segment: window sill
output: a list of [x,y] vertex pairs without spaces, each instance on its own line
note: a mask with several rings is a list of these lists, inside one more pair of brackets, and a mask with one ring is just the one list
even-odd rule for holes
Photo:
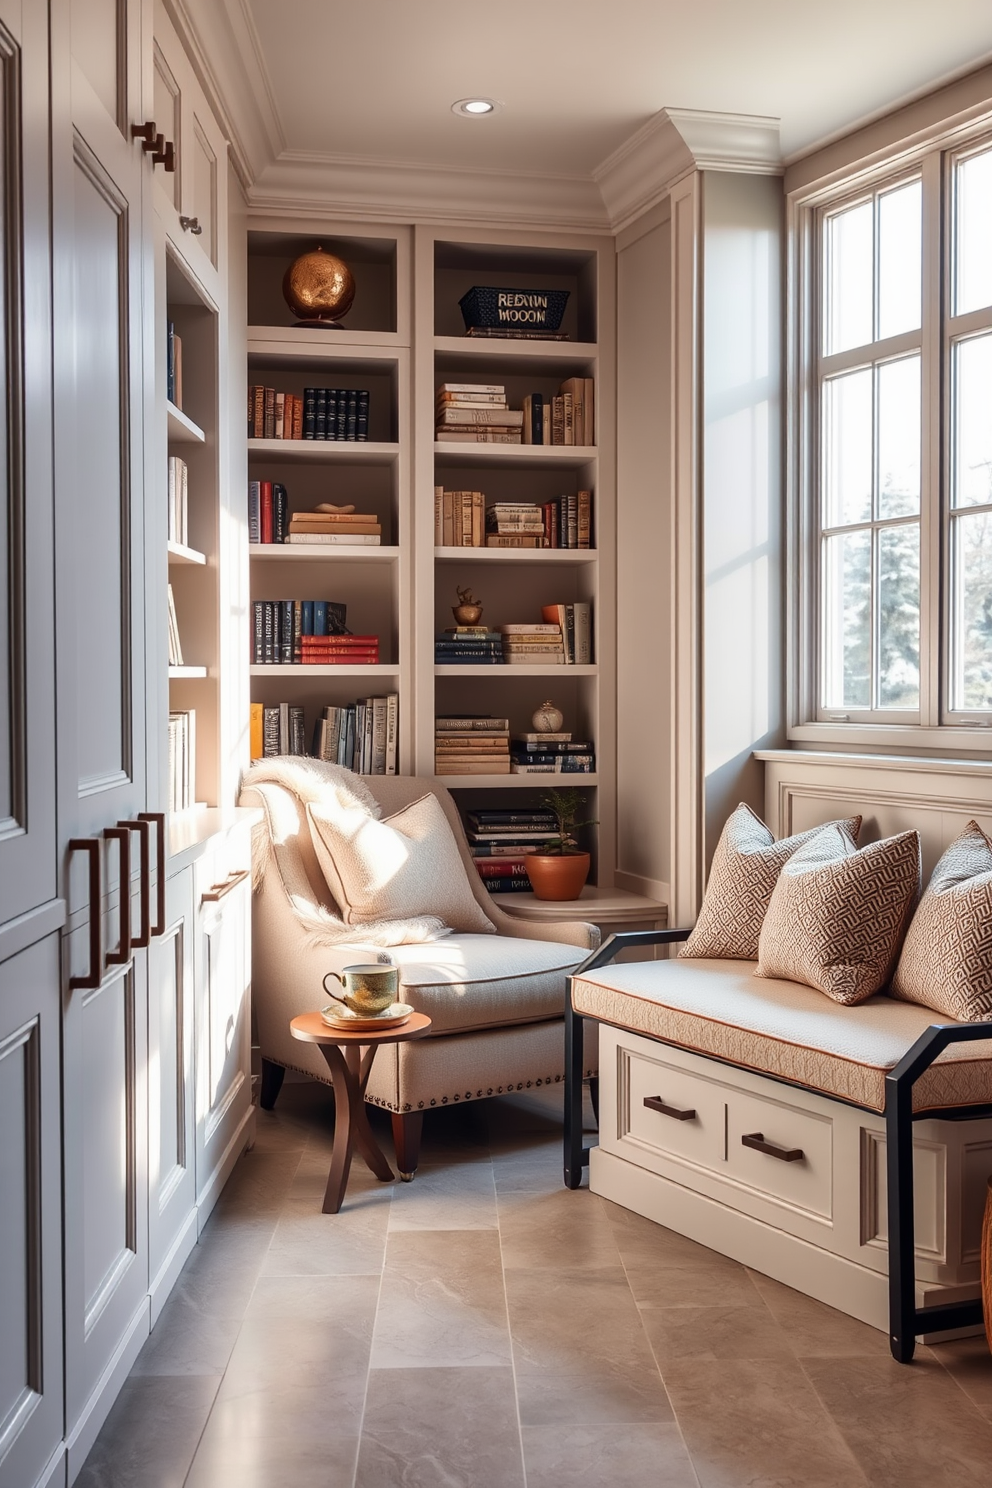
[[842,746],[846,751],[913,754],[946,758],[950,755],[975,756],[992,754],[992,726],[953,726],[931,727],[915,725],[885,725],[858,723],[817,722],[790,726],[787,736],[790,743],[802,747]]

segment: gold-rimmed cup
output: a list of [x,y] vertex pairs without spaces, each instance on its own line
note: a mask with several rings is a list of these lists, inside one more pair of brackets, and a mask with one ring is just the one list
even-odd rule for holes
[[[382,1013],[398,999],[399,972],[397,967],[379,964],[346,966],[340,974],[334,971],[328,972],[323,979],[324,990],[331,998],[342,1003],[357,1015],[372,1016]],[[330,977],[341,983],[342,993],[334,991],[327,984]]]

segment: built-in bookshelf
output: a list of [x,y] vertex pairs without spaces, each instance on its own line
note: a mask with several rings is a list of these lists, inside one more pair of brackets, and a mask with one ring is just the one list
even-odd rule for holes
[[[252,542],[249,547],[251,601],[324,596],[347,606],[348,629],[380,638],[377,667],[325,666],[248,661],[253,702],[302,705],[308,741],[325,705],[344,706],[363,696],[395,691],[399,701],[398,771],[434,776],[435,717],[451,713],[507,716],[514,734],[529,731],[534,710],[550,697],[565,715],[565,730],[595,743],[595,770],[567,779],[589,795],[587,814],[600,823],[589,835],[600,885],[613,885],[615,804],[614,471],[613,385],[614,251],[611,239],[339,223],[302,234],[298,223],[254,215],[249,233],[247,381],[298,395],[309,385],[370,390],[368,440],[362,443],[248,438],[249,479],[285,485],[290,513],[314,509],[319,503],[351,504],[381,524],[381,545],[311,551],[284,544]],[[502,386],[510,410],[538,392],[549,405],[571,379],[590,379],[595,395],[595,440],[565,445],[460,443],[435,439],[437,389],[444,383]],[[585,664],[435,665],[435,638],[452,625],[458,589],[468,586],[482,603],[488,627],[539,621],[544,606],[591,606],[593,658]],[[547,504],[591,492],[590,547],[459,547],[436,542],[434,500],[437,489],[483,492],[485,504]],[[467,338],[457,300],[477,284],[565,289],[569,294],[560,341]],[[291,259],[319,245],[345,259],[356,277],[356,299],[340,330],[297,329],[280,289]],[[467,811],[505,803],[533,807],[548,779],[502,774],[440,777]]]
[[219,761],[220,697],[218,637],[220,544],[219,492],[220,482],[219,312],[208,291],[171,247],[165,249],[164,304],[160,302],[157,353],[164,382],[166,468],[159,477],[167,482],[167,553],[170,617],[169,722],[163,762],[167,780],[166,799],[173,815],[199,804],[217,804],[220,799]]

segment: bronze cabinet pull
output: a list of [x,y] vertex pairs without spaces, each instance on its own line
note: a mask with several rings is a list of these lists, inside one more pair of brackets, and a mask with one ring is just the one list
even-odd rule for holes
[[105,828],[103,834],[104,839],[117,840],[120,856],[119,895],[119,942],[117,950],[105,953],[106,966],[126,964],[130,960],[131,950],[131,919],[130,912],[131,902],[130,867],[130,831],[125,825]]
[[743,1146],[786,1162],[791,1162],[803,1160],[805,1155],[802,1149],[796,1148],[785,1148],[765,1141],[763,1133],[742,1134],[741,1141]]
[[691,1108],[682,1109],[669,1105],[659,1096],[644,1097],[643,1102],[644,1106],[658,1112],[663,1115],[679,1121],[695,1120],[697,1115],[696,1110]]
[[69,853],[84,852],[89,855],[89,968],[86,974],[69,978],[69,989],[83,989],[99,987],[103,973],[102,928],[101,841],[97,838],[70,839],[68,846]]
[[157,138],[156,125],[154,121],[146,121],[144,124],[130,126],[132,139],[142,139],[142,149],[147,152],[157,148]]
[[166,925],[165,837],[166,819],[164,812],[139,812],[136,820],[155,824],[157,829],[156,848],[156,922],[151,928],[151,936],[158,937],[165,933]]
[[116,826],[138,832],[140,837],[140,883],[141,905],[140,932],[137,937],[132,937],[131,945],[137,949],[149,946],[151,936],[150,911],[151,882],[150,865],[150,821],[141,818],[133,820],[119,821]]
[[227,880],[213,886],[202,894],[200,903],[215,902],[222,899],[249,876],[249,869],[231,872]]
[[155,152],[151,158],[155,164],[161,163],[167,173],[174,173],[176,169],[175,146],[173,142],[165,140],[163,135],[159,134],[156,138],[156,145]]
[[203,229],[196,216],[189,216],[181,215],[179,219],[181,228],[194,236],[202,235]]

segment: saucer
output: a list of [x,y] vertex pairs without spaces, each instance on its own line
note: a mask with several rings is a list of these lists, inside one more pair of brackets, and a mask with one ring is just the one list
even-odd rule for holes
[[412,1006],[402,1003],[394,1003],[378,1014],[359,1014],[354,1012],[345,1005],[334,1003],[321,1010],[321,1017],[329,1026],[357,1031],[388,1028],[398,1026],[407,1020],[414,1011]]

